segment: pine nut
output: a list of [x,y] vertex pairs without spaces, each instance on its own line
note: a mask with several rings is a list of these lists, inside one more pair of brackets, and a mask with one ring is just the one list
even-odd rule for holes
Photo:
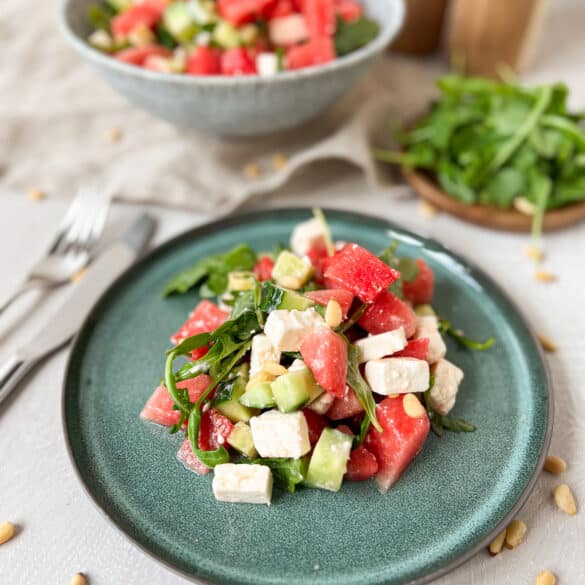
[[260,167],[256,162],[251,162],[244,165],[243,170],[243,174],[249,179],[256,179],[260,177],[261,173]]
[[288,162],[287,156],[282,153],[276,153],[272,158],[272,163],[275,170],[279,171],[283,169],[287,166]]
[[495,556],[500,553],[503,547],[506,535],[506,529],[502,530],[490,544],[488,548],[490,555]]
[[546,459],[544,465],[544,470],[552,474],[558,475],[566,471],[567,465],[565,461],[561,458],[553,455],[549,455]]
[[262,367],[262,371],[263,371],[272,376],[279,376],[287,373],[288,370],[285,367],[278,363],[273,361],[268,361],[263,363]]
[[513,202],[514,208],[521,213],[528,216],[533,216],[536,212],[536,208],[534,204],[524,197],[516,197]]
[[424,407],[415,395],[410,393],[404,395],[403,402],[403,407],[405,412],[409,417],[414,418],[420,418],[425,415],[426,415],[426,411]]
[[73,283],[80,281],[86,274],[87,272],[87,268],[82,268],[70,277],[70,281]]
[[536,246],[528,246],[524,248],[524,254],[529,258],[535,262],[539,263],[543,261],[545,256],[543,250]]
[[433,218],[438,214],[438,210],[433,205],[426,201],[421,201],[418,208],[420,214],[425,217],[429,218]]
[[294,276],[290,275],[285,275],[278,279],[278,284],[282,285],[283,287],[288,288],[292,290],[298,290],[302,287],[302,283],[300,279]]
[[38,202],[44,200],[46,196],[45,196],[44,192],[37,188],[30,188],[32,189],[28,189],[27,194],[28,198],[33,201]]
[[556,576],[552,572],[548,570],[544,570],[537,576],[535,581],[535,585],[556,585]]
[[258,383],[267,382],[271,382],[275,380],[275,376],[263,370],[251,376],[248,382],[246,387],[249,388]]
[[14,537],[16,531],[15,526],[10,522],[5,520],[0,526],[0,545],[6,543]]
[[552,273],[548,271],[544,270],[539,270],[534,273],[534,279],[539,282],[548,283],[550,283],[556,281],[556,276]]
[[327,325],[332,328],[338,327],[342,321],[343,317],[341,307],[338,301],[331,299],[327,304],[325,315],[325,320]]
[[576,515],[577,511],[577,506],[572,492],[567,484],[559,484],[553,491],[554,500],[559,509],[568,515]]
[[510,550],[515,548],[519,546],[522,542],[527,530],[526,524],[522,521],[517,519],[512,521],[506,530],[505,541],[505,547]]
[[117,143],[121,140],[122,136],[122,132],[119,128],[113,127],[108,130],[106,134],[106,138],[108,142],[112,144]]
[[538,339],[541,345],[545,351],[552,353],[556,352],[558,348],[556,344],[546,336],[542,334],[537,334]]
[[78,573],[73,576],[70,585],[85,585],[87,584],[87,580],[84,574],[82,573]]

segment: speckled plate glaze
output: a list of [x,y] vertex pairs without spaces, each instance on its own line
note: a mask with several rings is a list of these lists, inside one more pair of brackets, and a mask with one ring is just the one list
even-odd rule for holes
[[189,231],[152,252],[117,281],[95,307],[76,339],[66,374],[63,399],[64,429],[74,466],[90,497],[124,533],[151,555],[194,580],[226,585],[371,585],[422,584],[445,573],[473,555],[518,511],[534,485],[550,438],[552,411],[551,387],[541,350],[517,309],[488,276],[436,242],[418,236],[380,219],[336,211],[327,211],[335,238],[355,241],[377,252],[396,239],[403,254],[425,257],[436,273],[436,307],[474,338],[497,337],[497,343],[488,352],[471,352],[449,343],[449,358],[466,372],[454,413],[475,423],[479,429],[474,434],[431,436],[421,454],[389,493],[381,496],[372,482],[345,484],[339,493],[305,489],[292,496],[275,490],[272,507],[217,503],[212,495],[211,474],[202,478],[185,470],[174,456],[182,438],[137,418],[142,406],[160,380],[169,334],[177,329],[198,299],[194,294],[164,300],[159,294],[169,277],[199,257],[225,250],[245,240],[258,250],[271,249],[276,242],[286,242],[293,226],[311,215],[308,209],[287,209],[235,216]]

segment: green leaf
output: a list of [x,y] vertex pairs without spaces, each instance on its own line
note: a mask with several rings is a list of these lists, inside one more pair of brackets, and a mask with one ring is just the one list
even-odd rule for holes
[[359,366],[360,350],[351,344],[348,344],[348,358],[347,383],[354,391],[360,403],[364,409],[369,420],[374,427],[378,432],[382,432],[382,428],[376,417],[376,406],[371,389],[360,373]]
[[226,448],[222,446],[215,450],[207,451],[200,449],[198,443],[198,436],[201,420],[201,414],[200,410],[197,406],[190,412],[188,423],[188,436],[192,451],[200,460],[206,466],[213,468],[217,465],[230,462],[230,455]]
[[464,432],[466,433],[473,432],[477,429],[474,425],[468,422],[461,418],[454,417],[446,415],[436,415],[442,427],[446,430],[453,432],[460,433]]
[[109,33],[111,32],[110,22],[115,13],[108,5],[103,6],[99,5],[90,5],[88,9],[88,18],[92,26],[96,30],[103,30]]
[[354,437],[353,446],[354,449],[358,447],[363,443],[370,428],[371,422],[369,417],[366,413],[360,424],[360,431],[358,435]]
[[156,34],[158,42],[162,46],[167,48],[173,51],[178,45],[175,39],[165,26],[161,23],[158,23],[156,27]]
[[480,202],[486,204],[492,204],[504,208],[508,208],[512,205],[515,198],[523,194],[525,190],[526,184],[524,173],[514,168],[507,167],[501,170],[490,179],[480,194]]
[[201,296],[208,297],[222,294],[227,287],[227,273],[234,271],[251,271],[256,262],[256,255],[247,244],[240,244],[224,254],[219,254],[207,257],[181,272],[168,282],[162,295],[167,296],[174,294],[183,294],[201,282],[206,281],[200,291]]
[[447,320],[441,319],[439,322],[439,332],[447,334],[454,338],[459,344],[468,348],[478,351],[484,351],[491,347],[495,341],[495,340],[492,336],[484,342],[475,341],[468,338],[460,331],[454,328],[451,322]]
[[338,17],[336,31],[334,39],[336,55],[339,57],[352,52],[362,47],[377,37],[379,30],[379,24],[373,20],[363,17],[353,22],[348,23]]
[[251,463],[269,466],[272,471],[274,482],[277,486],[292,493],[295,492],[297,485],[303,482],[306,476],[308,465],[308,455],[299,459],[279,458],[258,458]]

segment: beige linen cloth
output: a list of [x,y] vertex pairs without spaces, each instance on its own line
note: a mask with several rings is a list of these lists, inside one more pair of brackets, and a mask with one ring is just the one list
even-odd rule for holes
[[[80,184],[99,177],[111,184],[120,199],[220,212],[234,209],[253,196],[277,190],[295,173],[303,189],[311,189],[312,175],[332,160],[343,160],[361,170],[371,186],[387,185],[395,179],[387,170],[374,164],[370,154],[370,146],[388,144],[391,136],[391,125],[424,108],[441,63],[431,61],[430,65],[389,55],[378,61],[364,81],[317,120],[299,129],[259,139],[227,141],[183,131],[151,117],[125,101],[89,70],[60,36],[56,23],[58,2],[51,0],[0,0],[0,19],[0,183],[11,190],[40,189],[52,197],[70,197]],[[258,177],[248,178],[243,170],[247,163],[256,164],[261,172]],[[277,169],[272,157],[280,152],[289,160],[283,168]],[[120,142],[111,143],[106,136],[111,129],[121,130]]]

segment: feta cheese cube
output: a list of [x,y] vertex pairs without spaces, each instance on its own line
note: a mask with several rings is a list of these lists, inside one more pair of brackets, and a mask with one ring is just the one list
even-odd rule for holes
[[442,415],[447,415],[454,405],[459,386],[464,376],[463,371],[445,358],[432,365],[431,371],[435,379],[433,387],[429,394],[429,404],[433,410]]
[[436,362],[443,358],[446,354],[446,346],[442,337],[438,330],[438,318],[432,314],[427,316],[417,316],[417,329],[415,334],[415,338],[428,338],[430,342],[428,350],[428,360],[431,364]]
[[360,351],[360,363],[381,358],[392,354],[403,349],[407,343],[404,328],[400,327],[398,329],[383,333],[369,336],[363,339],[358,340],[354,344]]
[[317,413],[322,415],[326,413],[332,405],[335,400],[335,397],[327,392],[325,392],[319,396],[306,407]]
[[264,333],[270,340],[275,349],[279,351],[298,351],[302,337],[319,327],[327,327],[323,317],[312,308],[303,311],[295,310],[276,310],[271,312],[266,321],[264,329]]
[[274,53],[259,53],[256,58],[256,66],[258,74],[262,77],[272,76],[278,73],[278,56]]
[[425,361],[407,357],[403,358],[387,358],[368,361],[365,367],[365,378],[374,392],[383,395],[424,392],[428,389],[430,380],[429,364]]
[[215,498],[223,502],[265,504],[270,505],[272,492],[273,480],[270,468],[264,465],[252,464],[237,464],[228,463],[215,465],[212,487]]
[[305,363],[302,359],[295,359],[289,367],[288,370],[289,372],[302,371],[308,369],[308,368]]
[[257,334],[252,339],[250,359],[250,377],[261,371],[264,364],[269,361],[279,363],[281,356],[281,352],[274,348],[269,338],[263,334]]
[[322,223],[318,218],[313,219],[297,224],[292,233],[290,243],[292,251],[299,256],[304,256],[312,248],[316,246],[325,246],[325,235]]
[[260,456],[265,457],[299,458],[310,451],[310,446],[307,423],[303,413],[299,411],[291,413],[281,413],[275,410],[271,410],[250,419],[250,424],[254,445]]

